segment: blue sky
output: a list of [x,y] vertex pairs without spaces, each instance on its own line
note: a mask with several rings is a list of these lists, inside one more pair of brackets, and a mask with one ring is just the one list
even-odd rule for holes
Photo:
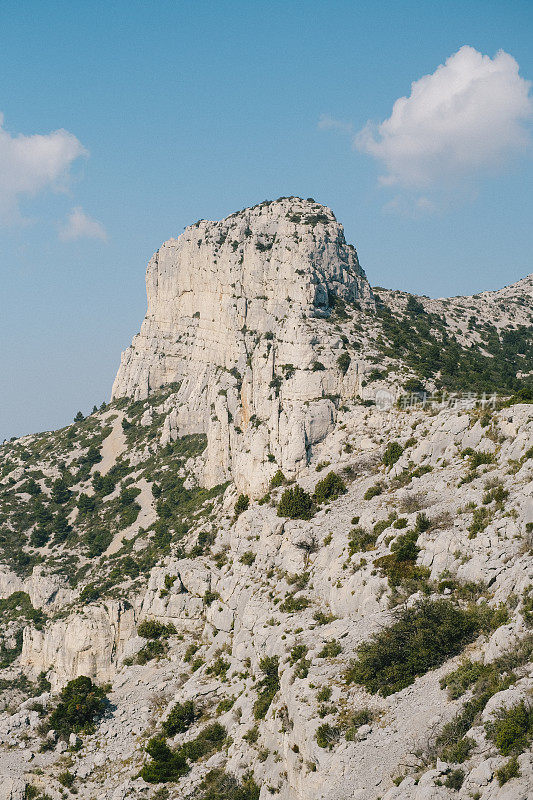
[[[532,271],[533,166],[526,80],[533,80],[533,4],[528,0],[468,2],[379,2],[163,2],[121,2],[4,0],[0,6],[1,128],[0,145],[0,268],[2,285],[0,439],[66,424],[80,407],[85,412],[107,398],[121,353],[139,327],[145,310],[144,275],[146,262],[161,243],[199,218],[220,218],[239,208],[282,195],[310,196],[330,206],[345,226],[347,239],[355,244],[371,283],[435,296],[470,293],[511,283]],[[445,96],[457,67],[467,82],[468,111],[480,118],[465,120],[455,107],[453,124],[434,131],[435,118],[426,111],[441,90]],[[392,117],[394,103],[451,57],[447,69],[419,87],[423,96]],[[519,74],[510,59],[497,61],[499,49],[517,62]]]

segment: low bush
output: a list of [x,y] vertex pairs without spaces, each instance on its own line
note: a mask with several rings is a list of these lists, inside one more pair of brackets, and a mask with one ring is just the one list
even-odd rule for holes
[[379,495],[383,493],[383,488],[382,484],[378,483],[366,490],[364,497],[365,500],[370,500],[374,497]]
[[172,635],[176,634],[176,628],[172,623],[166,624],[161,623],[155,620],[148,619],[142,621],[139,625],[137,630],[138,636],[148,639],[165,639]]
[[390,468],[397,462],[403,453],[403,448],[397,441],[393,441],[388,444],[385,450],[382,461],[385,467]]
[[378,632],[359,647],[357,660],[353,661],[346,675],[346,681],[362,685],[370,692],[387,696],[404,688],[414,682],[415,678],[441,665],[444,661],[458,653],[482,631],[490,629],[494,620],[494,611],[474,605],[464,609],[447,600],[422,600],[416,606],[399,610],[392,625]]
[[168,737],[172,737],[179,733],[187,731],[191,725],[195,722],[199,715],[195,708],[193,701],[189,700],[182,703],[176,703],[172,708],[167,718],[162,724],[163,733]]
[[277,488],[283,485],[287,482],[285,477],[281,469],[278,469],[271,479],[270,482],[270,488],[272,489]]
[[460,769],[451,770],[447,775],[442,784],[446,787],[458,791],[462,786],[464,781],[465,775],[464,771]]
[[[388,579],[389,585],[393,587],[409,584],[417,584],[426,580],[431,572],[426,568],[417,566],[416,562],[420,549],[416,544],[419,534],[417,529],[398,536],[391,546],[391,553],[376,559],[375,564]],[[413,590],[419,587],[416,585],[412,585]]]
[[378,534],[369,532],[359,526],[350,531],[348,542],[349,554],[351,556],[358,552],[365,552],[374,549]]
[[282,603],[280,604],[279,609],[284,613],[292,613],[304,610],[310,605],[311,601],[306,596],[301,596],[295,597],[295,592],[287,595]]
[[495,714],[495,719],[485,725],[487,736],[496,746],[503,756],[516,755],[522,753],[530,744],[533,740],[533,709],[522,702],[508,709],[501,709]]
[[321,480],[316,484],[313,498],[317,504],[321,504],[336,500],[341,495],[346,493],[346,487],[343,481],[335,472],[331,471]]
[[350,365],[351,361],[350,355],[345,351],[337,358],[336,363],[342,375],[345,375]]
[[146,752],[151,756],[152,760],[150,763],[144,765],[140,774],[145,781],[151,783],[157,783],[175,781],[187,773],[189,769],[186,759],[183,754],[178,751],[171,750],[163,737],[155,737],[150,739],[146,747]]
[[246,495],[240,494],[236,502],[234,510],[234,514],[235,518],[248,509],[250,504],[250,498]]
[[50,714],[46,723],[46,727],[66,736],[73,732],[78,733],[84,732],[89,734],[94,729],[94,725],[98,718],[102,716],[107,706],[107,699],[104,688],[96,686],[89,677],[81,676],[68,682],[59,695],[59,701],[56,707]]
[[496,776],[500,787],[513,778],[520,776],[519,764],[516,756],[513,756],[500,768],[496,772]]
[[209,772],[200,784],[201,793],[198,800],[259,800],[260,788],[255,782],[251,774],[245,775],[241,782],[232,775],[225,772],[221,769],[216,769]]
[[265,656],[260,661],[259,666],[263,676],[257,684],[258,698],[254,704],[254,719],[264,719],[274,697],[280,688],[279,671],[279,658],[276,656]]
[[342,652],[342,648],[339,642],[333,639],[326,642],[318,654],[318,658],[334,658]]
[[340,735],[340,731],[338,727],[330,725],[329,723],[324,723],[318,727],[315,736],[318,746],[322,748],[332,749],[335,744],[339,741]]
[[315,508],[311,495],[298,485],[293,487],[285,489],[279,502],[277,512],[278,516],[294,519],[301,519],[308,520],[313,516]]

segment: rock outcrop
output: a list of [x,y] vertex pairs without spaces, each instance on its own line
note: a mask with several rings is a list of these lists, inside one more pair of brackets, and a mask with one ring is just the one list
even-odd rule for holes
[[[213,222],[201,221],[161,247],[147,268],[148,311],[140,333],[123,357],[109,404],[59,431],[26,436],[0,445],[0,800],[64,799],[67,787],[82,800],[193,800],[226,797],[292,800],[524,800],[532,796],[533,506],[532,277],[499,292],[445,301],[380,290],[373,295],[355,254],[330,210],[311,201],[285,197]],[[90,677],[108,697],[104,707],[81,701],[82,686],[92,691]],[[510,720],[503,740],[494,731],[503,718]]]
[[336,415],[331,396],[352,397],[360,388],[360,372],[356,361],[345,371],[336,362],[343,349],[343,341],[331,323],[332,314],[346,302],[371,310],[374,306],[372,293],[353,246],[346,243],[343,229],[329,209],[309,200],[284,198],[235,213],[220,222],[199,221],[176,239],[167,240],[150,261],[146,277],[148,310],[140,331],[124,354],[113,388],[113,397],[145,398],[154,390],[173,382],[180,386],[168,404],[168,417],[163,430],[164,442],[189,433],[207,433],[208,447],[204,479],[209,486],[233,478],[240,489],[255,494],[263,490],[272,474],[268,455],[293,476],[308,462],[309,449],[332,429]]

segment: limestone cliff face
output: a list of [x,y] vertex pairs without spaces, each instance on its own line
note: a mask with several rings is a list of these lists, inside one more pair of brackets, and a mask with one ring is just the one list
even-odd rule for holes
[[332,396],[352,396],[359,387],[360,364],[352,363],[346,374],[336,364],[344,344],[331,322],[332,311],[347,301],[372,310],[375,301],[354,247],[346,243],[342,227],[328,208],[299,198],[285,198],[236,213],[219,222],[200,221],[186,229],[180,237],[166,242],[149,262],[146,279],[148,310],[140,331],[124,354],[113,388],[113,397],[146,398],[150,392],[174,381],[180,386],[170,402],[163,437],[167,440],[189,433],[207,433],[208,443],[204,482],[211,485],[233,477],[239,488],[254,493],[262,490],[272,473],[274,461],[291,475],[307,464],[309,449],[331,430],[336,416]]

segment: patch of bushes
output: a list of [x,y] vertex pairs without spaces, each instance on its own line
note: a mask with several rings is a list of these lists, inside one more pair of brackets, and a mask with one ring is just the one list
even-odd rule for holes
[[496,746],[501,754],[505,756],[521,754],[533,741],[533,709],[522,702],[508,709],[502,708],[495,715],[495,719],[485,725],[487,736]]
[[274,697],[280,688],[279,671],[279,660],[278,656],[265,656],[260,661],[259,666],[263,676],[257,684],[258,697],[254,704],[254,719],[264,719],[271,704]]
[[176,628],[172,623],[164,624],[155,620],[147,619],[141,622],[138,627],[137,632],[140,637],[153,640],[158,639],[165,639],[176,633]]
[[364,496],[364,500],[370,500],[374,497],[379,495],[383,493],[383,488],[382,484],[378,483],[366,490]]
[[278,469],[270,481],[270,488],[272,489],[280,487],[286,483],[286,479],[281,469]]
[[154,737],[147,743],[146,752],[151,756],[152,761],[144,765],[140,774],[144,780],[151,783],[170,782],[177,780],[189,771],[189,762],[196,762],[201,758],[206,757],[221,749],[227,738],[226,729],[218,723],[212,723],[202,730],[197,737],[185,743],[174,751],[169,747],[164,737]]
[[317,504],[321,504],[336,500],[341,495],[346,493],[346,487],[343,481],[335,472],[331,471],[321,480],[316,484],[313,498]]
[[318,654],[318,658],[334,658],[342,652],[342,648],[339,642],[335,640],[328,640],[324,645]]
[[513,756],[500,768],[495,772],[500,786],[504,785],[508,781],[515,777],[519,777],[520,773],[518,761],[516,756]]
[[172,708],[167,718],[162,724],[162,729],[165,736],[172,738],[177,734],[186,732],[199,716],[199,714],[196,710],[193,701],[189,700],[182,703],[176,703]]
[[390,468],[397,462],[403,453],[403,449],[401,445],[396,441],[389,443],[386,448],[383,457],[382,462],[386,468]]
[[337,358],[336,364],[339,370],[343,375],[345,375],[350,365],[351,361],[350,355],[345,351]]
[[430,571],[426,568],[417,566],[416,562],[420,549],[417,544],[419,533],[416,529],[398,536],[391,546],[391,553],[376,559],[375,564],[387,577],[390,587],[396,587],[411,584],[413,589],[418,588],[418,584],[424,581],[429,577]]
[[351,530],[349,536],[348,545],[350,557],[359,552],[365,552],[374,549],[377,539],[377,535],[366,530],[359,526]]
[[60,735],[67,736],[71,733],[89,733],[93,731],[95,722],[103,715],[107,706],[107,698],[104,688],[96,686],[90,678],[85,676],[81,676],[68,682],[59,695],[59,701],[56,707],[50,714],[46,723],[46,728],[56,730]]
[[224,772],[222,769],[216,769],[209,772],[200,784],[201,794],[198,800],[259,800],[260,788],[255,782],[251,774],[245,775],[240,783],[233,775]]
[[242,513],[248,509],[250,504],[250,499],[248,496],[241,493],[238,498],[235,505],[234,512],[234,517],[236,518]]
[[329,723],[322,723],[317,729],[315,736],[318,746],[322,748],[332,749],[335,744],[339,741],[340,735],[340,731],[338,727],[330,725]]
[[441,688],[447,687],[450,698],[455,699],[463,695],[466,691],[470,689],[470,698],[454,718],[444,726],[436,741],[437,753],[442,754],[457,744],[473,726],[479,723],[483,711],[492,696],[509,688],[517,679],[516,669],[530,662],[533,651],[533,637],[528,636],[511,650],[499,657],[489,664],[479,662],[465,661],[455,670],[441,680]]
[[187,773],[189,769],[187,762],[183,754],[178,751],[171,750],[163,737],[155,737],[150,739],[146,747],[146,751],[152,758],[151,762],[143,766],[140,775],[146,782],[153,783],[157,783],[175,781]]
[[413,683],[416,678],[441,665],[445,661],[458,653],[482,631],[488,631],[501,622],[498,613],[484,606],[472,605],[464,609],[447,600],[422,600],[416,606],[399,610],[392,625],[378,632],[359,647],[357,660],[353,661],[346,675],[347,682],[360,684],[370,692],[386,696],[399,691]]
[[296,597],[294,593],[289,593],[279,607],[283,613],[292,613],[304,610],[312,603],[307,597],[303,596]]
[[277,514],[281,517],[287,517],[293,519],[297,519],[310,520],[314,513],[315,507],[312,498],[301,486],[297,485],[296,486],[285,489],[278,505]]
[[370,724],[373,718],[372,712],[368,709],[362,709],[351,715],[348,728],[345,735],[346,740],[350,741],[354,741],[358,731],[361,726]]

